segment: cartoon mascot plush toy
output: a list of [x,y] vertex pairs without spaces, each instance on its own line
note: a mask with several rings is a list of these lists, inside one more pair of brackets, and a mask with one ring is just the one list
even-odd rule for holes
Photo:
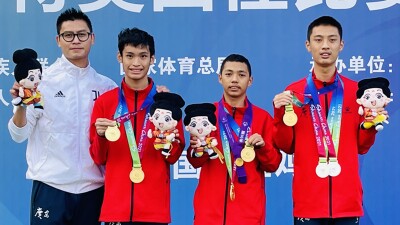
[[213,104],[209,103],[202,103],[200,104],[194,104],[188,105],[185,109],[185,114],[184,123],[186,131],[190,133],[192,137],[197,137],[197,141],[196,148],[193,149],[191,153],[192,157],[199,157],[203,156],[204,152],[207,152],[210,159],[220,158],[221,162],[224,157],[222,153],[216,148],[218,142],[216,138],[209,135],[214,131],[216,131],[216,118],[215,114],[216,108]]
[[43,109],[43,106],[41,100],[41,95],[37,88],[42,78],[42,68],[41,64],[37,60],[37,53],[31,49],[26,48],[21,50],[16,50],[13,55],[13,60],[16,65],[14,71],[14,75],[15,79],[21,86],[18,92],[19,97],[13,99],[12,104],[17,106],[22,104],[27,105],[33,104],[34,108]]
[[380,113],[380,111],[387,106],[387,104],[394,100],[389,97],[393,96],[389,88],[389,82],[386,78],[380,77],[375,78],[365,79],[358,82],[357,98],[356,102],[360,105],[358,113],[364,116],[364,120],[361,124],[361,128],[368,129],[374,126],[377,131],[383,130],[383,122],[388,123],[386,115]]
[[154,95],[154,102],[150,108],[150,121],[155,125],[155,130],[149,129],[147,135],[150,139],[151,138],[155,137],[154,144],[154,148],[157,150],[162,150],[162,155],[168,156],[170,151],[172,148],[172,142],[177,141],[176,137],[180,137],[178,131],[176,128],[178,122],[182,117],[182,113],[181,109],[185,104],[185,103],[181,96],[177,94],[166,92],[161,92]]

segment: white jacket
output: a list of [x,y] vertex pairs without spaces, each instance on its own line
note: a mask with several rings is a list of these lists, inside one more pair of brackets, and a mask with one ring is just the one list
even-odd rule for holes
[[26,177],[33,180],[38,180],[58,189],[71,193],[84,193],[103,186],[103,176],[101,168],[95,165],[89,153],[89,126],[94,100],[101,94],[117,86],[114,81],[96,72],[92,67],[82,68],[76,67],[63,56],[43,72],[43,79],[38,88],[42,95],[44,110],[34,109],[31,104],[27,109],[27,124],[21,128],[16,127],[11,118],[8,124],[9,131],[13,140],[19,143],[28,138],[26,155],[28,166]]

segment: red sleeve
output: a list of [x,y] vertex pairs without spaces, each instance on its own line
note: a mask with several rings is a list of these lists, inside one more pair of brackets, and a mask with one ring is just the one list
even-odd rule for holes
[[170,152],[170,155],[164,159],[170,164],[173,164],[178,160],[182,153],[185,146],[185,141],[183,127],[182,121],[180,120],[176,128],[178,131],[179,136],[175,137],[176,140],[180,140],[172,142],[172,148]]
[[[358,153],[361,154],[366,154],[374,143],[375,141],[375,137],[377,132],[373,127],[369,129],[365,129],[359,128],[358,139]],[[363,120],[364,122],[364,117],[362,116],[360,116],[360,123],[359,123],[360,125]]]
[[278,169],[282,159],[282,155],[280,151],[273,144],[272,136],[273,132],[273,120],[269,113],[263,126],[263,132],[264,133],[260,134],[263,138],[265,144],[262,148],[258,149],[256,149],[256,156],[258,160],[260,163],[260,168],[265,171],[268,172],[274,172]]
[[209,155],[206,151],[201,157],[193,157],[191,153],[192,153],[192,148],[189,144],[189,147],[187,149],[187,154],[186,156],[189,162],[194,168],[198,168],[200,167],[209,160]]
[[293,127],[290,127],[284,124],[283,119],[284,111],[284,107],[277,109],[274,106],[274,115],[273,130],[272,134],[273,138],[273,142],[274,146],[288,154],[293,154],[294,152],[294,147],[293,143],[294,137]]
[[90,154],[92,158],[97,165],[104,165],[106,161],[107,157],[108,145],[108,141],[105,137],[101,137],[97,134],[95,124],[96,119],[99,118],[105,118],[103,108],[104,110],[103,105],[101,101],[98,101],[101,99],[97,99],[99,100],[95,101],[94,106],[91,117],[90,128]]

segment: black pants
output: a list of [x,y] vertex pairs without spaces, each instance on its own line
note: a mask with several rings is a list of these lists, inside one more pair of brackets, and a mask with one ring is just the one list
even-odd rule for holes
[[294,225],[355,225],[359,224],[359,217],[338,218],[333,219],[331,218],[316,218],[318,219],[312,218],[313,219],[307,218],[299,218],[295,217],[294,220]]
[[30,224],[33,225],[100,225],[99,218],[104,191],[103,187],[95,190],[80,194],[74,194],[62,191],[39,181],[33,181],[31,201]]

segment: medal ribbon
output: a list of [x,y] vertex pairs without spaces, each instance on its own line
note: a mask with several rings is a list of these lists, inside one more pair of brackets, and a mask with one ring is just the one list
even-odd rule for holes
[[304,97],[304,102],[301,102],[297,96],[294,94],[301,94],[294,91],[289,91],[291,92],[293,104],[300,108],[310,103],[312,97],[311,94],[302,94],[305,98]]
[[[136,112],[128,113],[128,109],[122,88],[119,89],[119,103],[116,111],[114,115],[117,122],[124,122],[125,131],[127,136],[130,151],[133,163],[133,168],[141,168],[140,158],[142,157],[143,153],[142,149],[143,149],[145,141],[147,137],[146,132],[149,122],[149,114],[150,106],[153,102],[153,97],[156,93],[156,88],[153,83],[150,91],[142,105]],[[146,114],[145,119],[143,123],[142,130],[140,136],[139,145],[136,144],[136,140],[131,121],[130,120],[131,116],[132,116],[145,109],[146,109]]]
[[[310,102],[310,108],[313,124],[315,137],[316,139],[319,156],[319,163],[328,163],[328,154],[329,156],[329,161],[337,161],[340,133],[342,111],[343,95],[343,83],[338,74],[336,74],[335,80],[333,84],[317,90],[315,85],[312,79],[311,73],[307,78],[307,83],[306,92],[311,92],[312,99]],[[323,94],[333,91],[331,102],[328,115],[328,124],[325,114],[322,113],[322,108],[320,104],[318,95]]]
[[[247,107],[245,111],[242,123],[240,127],[234,120],[232,116],[228,113],[227,109],[223,106],[223,99],[218,104],[218,113],[220,129],[220,133],[227,169],[233,183],[236,172],[237,174],[239,183],[247,183],[247,177],[243,166],[237,167],[235,163],[232,170],[232,164],[230,150],[231,148],[234,156],[234,161],[238,158],[240,158],[240,153],[243,148],[245,142],[250,132],[250,128],[252,120],[252,105],[247,99]],[[236,135],[238,140],[236,142],[232,132],[233,131]]]

